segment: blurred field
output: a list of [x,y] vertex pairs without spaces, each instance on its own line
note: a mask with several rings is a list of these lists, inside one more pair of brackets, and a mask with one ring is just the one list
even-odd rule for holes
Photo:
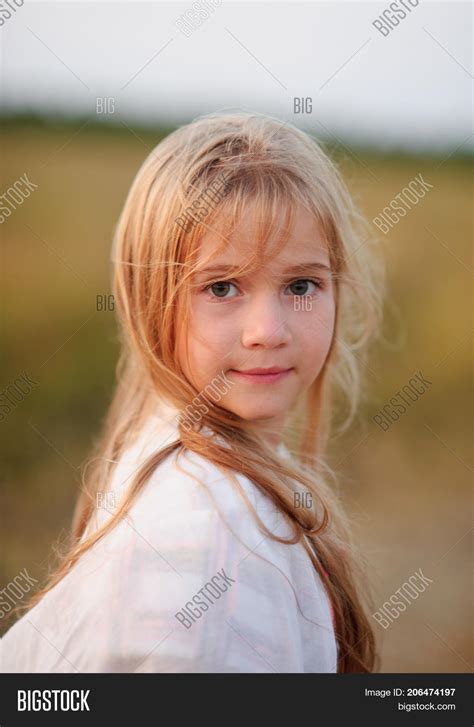
[[[434,188],[384,238],[389,290],[384,343],[373,350],[370,377],[370,399],[350,434],[333,442],[332,459],[341,474],[341,489],[354,516],[357,538],[369,563],[377,608],[419,569],[434,582],[386,631],[376,625],[383,655],[382,672],[463,672],[472,671],[472,461],[470,429],[472,382],[470,375],[471,319],[472,166],[466,157],[435,158],[386,155],[369,150],[333,148],[353,194],[370,220],[419,172]],[[112,232],[132,179],[143,160],[165,131],[103,127],[83,122],[49,125],[30,122],[4,122],[2,192],[24,173],[39,187],[0,227],[3,249],[1,390],[25,370],[39,385],[1,424],[4,481],[1,497],[3,552],[0,580],[2,588],[25,566],[32,576],[43,580],[52,543],[69,525],[78,485],[78,468],[87,456],[112,392],[118,348],[114,312],[96,312],[96,296],[110,291],[110,253]],[[370,418],[419,370],[433,383],[430,389],[385,433]]]

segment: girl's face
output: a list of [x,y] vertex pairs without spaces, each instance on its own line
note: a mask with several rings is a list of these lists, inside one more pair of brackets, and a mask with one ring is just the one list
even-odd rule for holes
[[[270,255],[266,264],[242,277],[234,277],[232,267],[237,267],[254,254],[255,224],[250,205],[247,213],[229,238],[230,244],[203,270],[196,274],[192,291],[189,328],[178,338],[178,355],[181,366],[187,377],[201,393],[213,380],[216,385],[207,396],[224,408],[251,422],[271,441],[277,443],[288,411],[299,395],[313,383],[321,371],[331,344],[335,319],[335,298],[327,247],[314,217],[303,207],[299,207],[295,215],[293,229],[286,245],[277,255]],[[199,264],[222,243],[220,228],[214,226],[201,240],[198,259]],[[277,369],[280,373],[262,373],[262,369]],[[189,361],[184,357],[187,338]],[[198,400],[205,402],[205,394]]]

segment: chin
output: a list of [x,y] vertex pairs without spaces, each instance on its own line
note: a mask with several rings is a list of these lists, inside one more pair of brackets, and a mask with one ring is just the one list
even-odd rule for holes
[[228,407],[233,413],[246,421],[264,421],[273,419],[273,418],[281,416],[282,412],[281,409],[273,407],[274,408],[257,407],[253,406],[245,407]]

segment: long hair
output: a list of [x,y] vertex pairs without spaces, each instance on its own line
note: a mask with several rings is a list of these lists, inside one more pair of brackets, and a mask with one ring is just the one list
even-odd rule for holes
[[[340,427],[347,428],[354,416],[363,386],[362,374],[367,356],[367,345],[379,327],[381,315],[382,271],[373,252],[367,223],[357,210],[338,169],[312,137],[292,125],[264,115],[247,113],[204,115],[170,134],[152,150],[135,177],[116,227],[113,248],[114,277],[113,284],[122,348],[117,368],[117,385],[95,453],[85,470],[66,552],[45,586],[25,606],[30,608],[64,577],[82,555],[124,517],[154,470],[174,451],[177,458],[188,449],[206,458],[235,482],[235,472],[246,477],[275,503],[291,527],[292,539],[279,538],[259,523],[268,536],[281,542],[302,543],[325,586],[333,608],[338,654],[338,672],[370,672],[379,668],[373,628],[367,615],[369,603],[366,570],[351,538],[349,518],[344,511],[326,455],[328,439],[335,431],[334,415],[336,398],[344,403],[345,418]],[[303,205],[318,221],[328,248],[334,286],[336,313],[331,346],[319,375],[292,406],[286,426],[292,437],[293,458],[284,459],[260,435],[249,432],[248,423],[193,386],[182,371],[177,354],[177,339],[188,324],[199,240],[217,219],[224,220],[226,233],[222,235],[222,248],[229,244],[228,235],[238,224],[250,200],[257,211],[257,250],[261,253],[276,235],[283,246],[297,205]],[[126,494],[111,518],[94,532],[88,532],[98,492],[105,492],[122,453],[135,441],[157,402],[165,401],[183,412],[198,394],[205,404],[193,426],[183,420],[178,423],[179,438],[147,458],[130,481]],[[309,490],[316,505],[315,509],[295,507],[294,482]],[[203,211],[203,191],[219,188],[225,190]],[[286,226],[276,225],[282,209],[286,210]],[[202,432],[206,426],[220,436],[210,438]],[[250,269],[253,261],[245,261],[241,271]]]

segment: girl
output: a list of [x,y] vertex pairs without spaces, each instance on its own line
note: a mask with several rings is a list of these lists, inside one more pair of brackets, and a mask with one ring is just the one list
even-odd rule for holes
[[[70,549],[46,586],[34,597],[29,610],[7,633],[2,642],[4,672],[369,672],[377,668],[374,635],[366,611],[367,586],[349,537],[347,519],[329,481],[330,471],[324,459],[338,391],[348,398],[346,427],[357,407],[365,345],[380,322],[380,285],[359,216],[335,167],[312,138],[292,126],[262,115],[242,113],[205,116],[167,136],[149,155],[134,181],[117,226],[114,243],[114,291],[124,346],[118,368],[118,384],[92,471],[86,480],[74,514]],[[292,433],[293,456],[283,442],[283,434]]]

